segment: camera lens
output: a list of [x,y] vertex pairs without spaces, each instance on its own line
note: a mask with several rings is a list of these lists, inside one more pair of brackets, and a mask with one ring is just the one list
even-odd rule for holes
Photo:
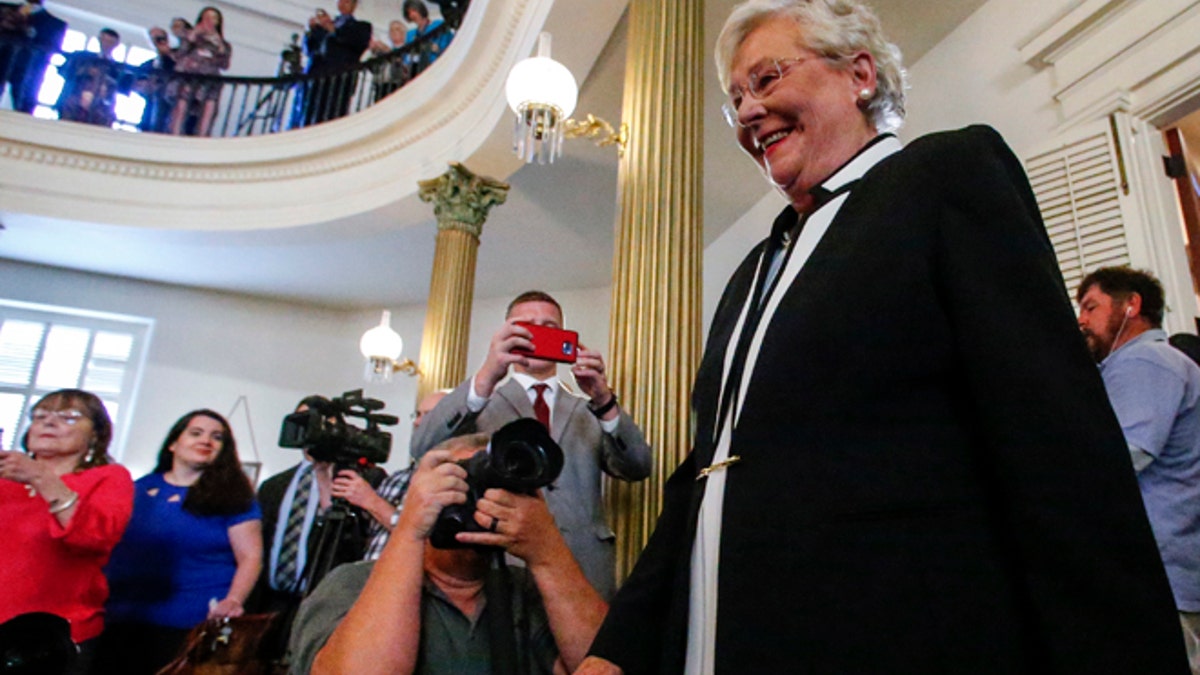
[[511,479],[523,482],[534,481],[544,473],[544,451],[539,447],[523,441],[515,441],[505,446],[496,458],[498,472]]
[[495,433],[489,446],[485,483],[491,486],[517,491],[529,492],[545,486],[556,479],[563,466],[562,452],[541,423],[534,419],[522,418],[506,425]]

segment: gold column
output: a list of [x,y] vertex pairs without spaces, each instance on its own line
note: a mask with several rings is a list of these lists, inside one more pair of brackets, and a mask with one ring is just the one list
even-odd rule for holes
[[661,510],[662,485],[691,448],[689,395],[700,352],[703,223],[702,202],[703,0],[631,0],[622,121],[629,124],[630,134],[619,172],[620,211],[615,242],[610,349],[614,385],[656,452],[655,466],[650,480],[636,484],[608,481],[606,501],[618,535],[618,578],[624,579],[641,551]]
[[478,176],[457,162],[451,162],[449,170],[438,178],[418,182],[420,200],[433,203],[438,229],[427,309],[419,359],[420,373],[417,401],[432,391],[457,386],[465,376],[477,252],[483,225],[492,206],[505,203],[509,184],[494,179]]

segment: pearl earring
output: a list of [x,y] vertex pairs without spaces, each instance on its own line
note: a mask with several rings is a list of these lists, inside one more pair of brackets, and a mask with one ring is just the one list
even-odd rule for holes
[[859,98],[864,101],[870,99],[873,94],[870,89],[865,88],[859,91]]

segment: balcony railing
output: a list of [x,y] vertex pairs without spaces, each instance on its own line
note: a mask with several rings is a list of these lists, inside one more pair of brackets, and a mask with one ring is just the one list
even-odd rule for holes
[[[8,100],[12,109],[45,117],[56,117],[133,131],[169,133],[174,125],[183,134],[196,134],[204,103],[195,99],[216,99],[208,136],[227,137],[264,135],[310,126],[364,110],[400,89],[430,65],[438,55],[435,46],[451,28],[445,23],[414,41],[341,71],[321,76],[282,73],[287,69],[282,62],[279,77],[234,77],[163,72],[146,64],[134,66],[101,60],[97,55],[85,56],[47,52],[0,37],[0,76],[10,84]],[[64,83],[61,93],[49,92],[42,85],[44,73],[59,63],[71,63],[77,81]],[[136,104],[120,111],[128,114],[118,116],[118,96],[144,102],[139,117]],[[180,116],[173,126],[172,115]],[[202,95],[216,89],[218,94]]]

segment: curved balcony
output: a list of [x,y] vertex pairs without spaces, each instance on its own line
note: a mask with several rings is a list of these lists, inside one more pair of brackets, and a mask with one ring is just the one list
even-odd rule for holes
[[[375,210],[415,193],[417,180],[443,172],[449,160],[464,161],[479,150],[505,113],[504,80],[511,66],[530,52],[555,0],[474,0],[450,48],[419,77],[405,84],[402,94],[374,100],[372,73],[358,79],[354,92],[363,110],[323,124],[292,125],[295,91],[316,91],[314,82],[287,78],[282,107],[286,114],[241,124],[258,103],[251,80],[239,83],[245,93],[222,96],[232,111],[217,122],[220,129],[247,130],[256,125],[299,128],[264,135],[197,138],[152,134],[131,134],[89,125],[41,119],[10,111],[0,111],[0,212],[19,212],[66,220],[187,229],[265,229],[325,222]],[[280,81],[262,84],[264,93]]]
[[[173,72],[152,68],[152,61],[136,66],[108,61],[91,52],[49,53],[24,44],[0,41],[0,71],[6,62],[10,70],[7,79],[20,81],[19,73],[27,68],[29,73],[38,73],[41,68],[25,66],[45,62],[61,63],[55,80],[63,85],[54,101],[35,101],[31,92],[15,88],[14,109],[44,117],[95,124],[121,130],[221,137],[254,136],[302,128],[359,112],[393,94],[433,64],[454,31],[445,22],[414,41],[336,73],[317,76],[304,74],[299,44],[284,52],[281,72],[286,67],[292,74],[273,77],[236,77]],[[196,131],[199,103],[187,104],[188,92],[214,92],[213,121],[207,134]],[[127,102],[139,101],[142,106],[132,106],[134,119],[125,119],[117,103],[124,94]],[[25,85],[39,81],[27,74]]]

